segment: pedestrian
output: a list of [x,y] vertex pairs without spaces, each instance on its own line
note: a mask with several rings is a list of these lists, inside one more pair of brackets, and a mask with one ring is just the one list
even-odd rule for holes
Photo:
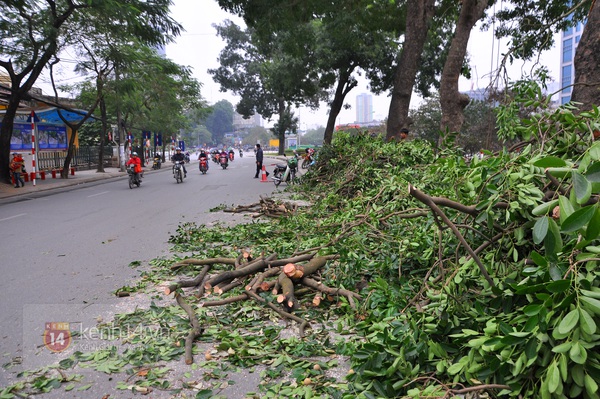
[[[256,169],[256,173],[254,177],[254,178],[258,178],[260,173],[261,173],[263,166],[263,151],[260,145],[260,144],[257,143],[255,147],[256,159],[256,165],[257,165]],[[266,175],[268,176],[269,174],[267,171]]]
[[15,184],[14,188],[19,188],[19,182],[22,188],[24,186],[24,181],[22,177],[24,166],[24,160],[21,155],[22,154],[17,153],[13,153],[13,158],[10,163],[9,166],[13,176]]

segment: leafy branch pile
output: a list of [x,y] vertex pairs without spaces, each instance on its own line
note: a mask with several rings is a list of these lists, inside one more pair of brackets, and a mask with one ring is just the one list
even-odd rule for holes
[[[318,162],[291,191],[314,204],[282,217],[222,228],[182,224],[170,239],[174,252],[192,254],[170,260],[155,260],[138,285],[119,290],[127,292],[143,291],[167,281],[176,281],[165,286],[187,305],[164,304],[130,315],[118,315],[118,320],[157,325],[170,331],[166,339],[144,341],[144,351],[109,354],[115,367],[145,367],[152,362],[205,353],[205,360],[190,365],[204,370],[205,378],[225,379],[231,369],[266,366],[259,389],[264,397],[374,398],[379,397],[449,398],[458,395],[527,398],[598,398],[599,364],[600,283],[598,268],[600,257],[600,144],[593,136],[600,128],[599,109],[577,114],[569,107],[549,111],[540,90],[528,85],[521,89],[522,99],[498,111],[500,136],[515,143],[512,150],[468,159],[458,150],[437,151],[424,141],[388,143],[370,135],[337,133],[334,144],[321,150]],[[281,306],[272,290],[258,289],[253,278],[269,271],[268,267],[249,275],[231,276],[231,272],[250,266],[252,261],[239,254],[254,254],[254,259],[290,259],[301,254],[330,259],[318,269],[320,283],[333,289],[354,292],[362,299],[354,308],[348,296],[324,295],[325,306],[313,306],[314,295],[298,295],[293,307],[294,316],[312,324],[305,337],[285,337],[281,316],[271,310]],[[151,380],[154,389],[195,389],[198,397],[216,396],[223,385],[203,385],[187,376],[184,387],[175,387],[162,379]],[[352,369],[344,382],[330,374],[340,356],[350,356]],[[245,281],[229,287],[205,283],[218,276],[228,276],[229,283]],[[91,354],[77,354],[72,362],[89,361]],[[217,297],[221,306],[203,306]],[[526,106],[529,110],[526,120],[518,116]],[[149,383],[141,378],[132,385],[140,387]],[[191,280],[197,295],[188,295]],[[257,300],[248,301],[248,286]],[[156,295],[156,302],[165,301],[166,296]],[[187,356],[184,349],[186,339],[190,341]],[[205,295],[207,286],[212,290],[210,298]]]
[[[598,109],[576,115],[570,107],[548,110],[541,92],[531,85],[522,90],[529,98],[499,110],[500,134],[514,142],[513,150],[468,159],[459,150],[436,151],[424,142],[387,143],[365,134],[338,134],[334,145],[322,149],[318,164],[304,178],[296,193],[311,199],[313,206],[271,223],[257,223],[240,226],[211,240],[208,229],[202,228],[173,239],[179,250],[193,251],[212,241],[217,249],[225,242],[232,248],[251,248],[254,252],[291,254],[310,249],[339,258],[320,273],[324,285],[359,290],[366,286],[365,300],[357,311],[346,306],[334,310],[339,315],[352,316],[361,340],[339,353],[352,354],[353,370],[345,397],[449,397],[474,393],[496,397],[551,398],[576,397],[597,398],[600,376],[597,325],[600,320],[600,283],[597,268],[600,250],[600,143],[593,140],[599,125]],[[538,111],[524,120],[517,115],[525,106]]]

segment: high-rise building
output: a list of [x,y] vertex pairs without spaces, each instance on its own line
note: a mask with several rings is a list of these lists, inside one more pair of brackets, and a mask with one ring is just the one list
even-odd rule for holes
[[560,72],[560,79],[562,90],[560,94],[560,104],[564,104],[570,101],[571,97],[572,89],[575,79],[574,61],[576,49],[581,37],[583,31],[584,23],[580,22],[575,26],[561,32],[561,59],[560,63],[561,67]]
[[363,123],[369,123],[373,121],[373,99],[371,94],[364,93],[356,96],[356,122],[360,124]]

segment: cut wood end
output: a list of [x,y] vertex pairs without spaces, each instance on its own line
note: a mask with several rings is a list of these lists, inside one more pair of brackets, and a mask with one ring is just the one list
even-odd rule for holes
[[268,282],[264,282],[259,286],[260,288],[260,290],[265,292],[269,290],[270,286]]
[[296,271],[296,265],[292,263],[289,263],[285,265],[284,264],[283,271],[288,277],[292,277]]
[[298,270],[294,271],[296,272],[291,276],[288,277],[295,279],[299,279],[303,277],[304,273],[303,271],[298,269]]
[[194,362],[193,361],[192,359],[186,359],[185,363],[187,364],[185,365],[190,365]]
[[218,286],[214,288],[213,292],[218,295],[221,295],[223,292],[223,290],[219,287]]
[[169,296],[171,292],[169,288],[167,288],[164,290],[164,294],[168,296],[168,294]]
[[278,299],[276,299],[278,303],[280,303],[284,302],[285,298],[286,297],[282,294],[281,294],[276,298]]

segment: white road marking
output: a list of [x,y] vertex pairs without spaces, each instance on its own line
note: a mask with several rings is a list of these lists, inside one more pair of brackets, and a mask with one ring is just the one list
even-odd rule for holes
[[21,213],[23,214],[18,214],[13,216],[2,219],[0,219],[0,222],[3,221],[9,220],[23,216],[28,215],[25,213]]
[[95,194],[87,196],[89,198],[101,195],[108,193],[110,192],[108,191],[104,191],[106,192],[102,192]]

